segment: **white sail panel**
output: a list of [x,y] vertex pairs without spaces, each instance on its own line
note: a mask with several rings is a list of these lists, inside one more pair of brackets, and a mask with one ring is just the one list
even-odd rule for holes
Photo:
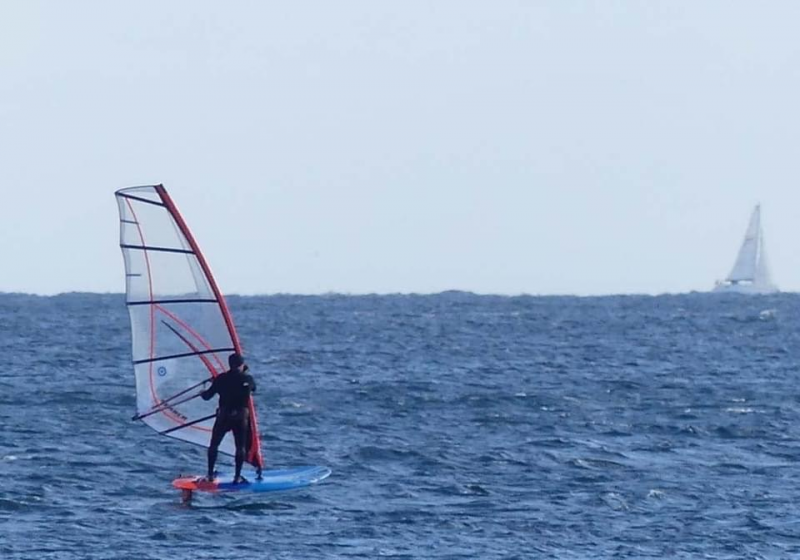
[[756,270],[755,279],[756,284],[774,288],[772,282],[768,259],[767,257],[766,246],[763,235],[762,233],[759,237],[759,251],[758,262]]
[[[161,434],[208,447],[216,409],[216,401],[204,401],[196,396],[218,375],[226,371],[228,354],[241,351],[234,327],[223,298],[216,286],[207,265],[163,186],[125,188],[116,193],[120,217],[120,241],[126,269],[126,298],[131,322],[132,348],[137,398],[137,417]],[[252,432],[247,460],[258,467],[262,464],[254,409],[251,401]],[[229,433],[219,448],[221,452],[234,456],[235,446]]]
[[756,206],[751,216],[750,222],[744,240],[740,249],[734,266],[727,278],[730,281],[754,281],[756,274],[756,270],[759,250],[760,214],[760,207]]

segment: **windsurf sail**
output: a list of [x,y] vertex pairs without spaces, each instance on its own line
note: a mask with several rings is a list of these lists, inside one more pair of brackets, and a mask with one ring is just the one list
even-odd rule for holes
[[[214,378],[227,370],[227,356],[234,352],[243,353],[230,311],[194,238],[163,185],[124,188],[115,193],[120,214],[120,242],[126,270],[126,301],[131,323],[133,361],[137,400],[137,413],[133,418],[140,420],[161,434],[208,448],[216,409],[216,399],[205,401],[198,397]],[[260,470],[263,466],[255,408],[252,397],[250,403],[251,430],[246,461]],[[235,456],[232,434],[227,434],[218,451]]]

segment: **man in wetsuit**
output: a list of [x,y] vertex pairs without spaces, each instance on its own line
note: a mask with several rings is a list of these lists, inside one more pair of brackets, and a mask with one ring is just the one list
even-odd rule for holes
[[200,395],[205,400],[210,400],[215,394],[220,395],[216,417],[208,450],[208,480],[214,480],[214,471],[219,445],[228,431],[232,431],[236,447],[234,483],[248,482],[241,476],[241,472],[248,446],[250,434],[250,413],[249,404],[251,394],[257,389],[253,377],[247,373],[248,368],[240,354],[236,353],[229,356],[229,362],[230,370],[214,378],[211,386]]

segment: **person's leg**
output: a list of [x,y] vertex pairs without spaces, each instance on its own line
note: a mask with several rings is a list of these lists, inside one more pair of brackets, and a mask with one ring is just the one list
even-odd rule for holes
[[249,411],[246,409],[242,409],[234,422],[232,428],[236,448],[235,463],[235,474],[234,481],[237,482],[241,480],[241,472],[246,454],[247,450],[247,437],[249,433]]
[[208,450],[208,480],[213,480],[214,476],[214,469],[218,453],[218,448],[227,431],[225,424],[225,419],[221,418],[218,414],[212,430],[212,434]]

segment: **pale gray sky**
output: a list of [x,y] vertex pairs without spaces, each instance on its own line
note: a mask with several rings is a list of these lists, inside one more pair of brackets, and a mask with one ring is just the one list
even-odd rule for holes
[[731,268],[753,205],[760,200],[775,281],[784,290],[800,290],[800,43],[798,2],[505,0],[221,2],[199,1],[17,1],[0,4],[0,290],[51,294],[66,291],[123,291],[124,279],[113,190],[127,186],[164,183],[189,222],[225,293],[424,292],[457,289],[485,293],[582,294],[675,292],[708,289]]

